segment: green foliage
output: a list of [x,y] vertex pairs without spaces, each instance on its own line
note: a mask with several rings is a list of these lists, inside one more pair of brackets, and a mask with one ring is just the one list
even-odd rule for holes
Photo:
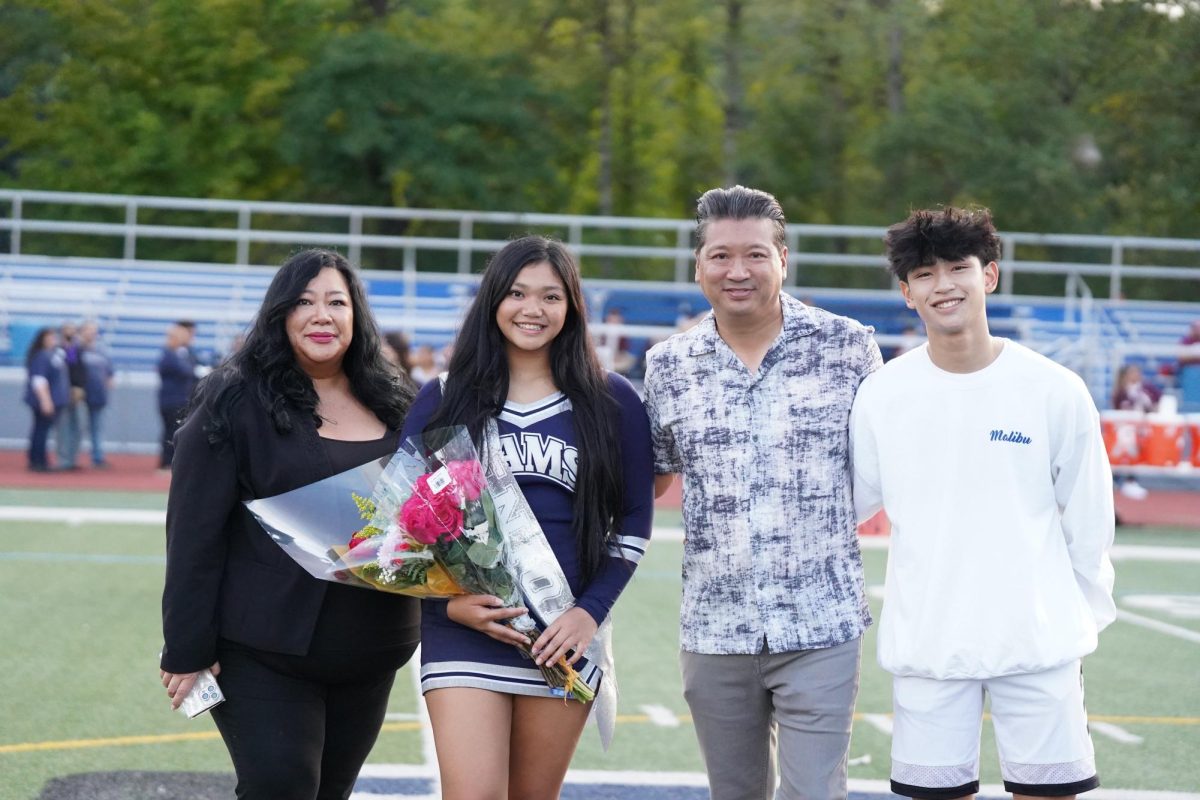
[[550,141],[539,134],[538,121],[542,106],[552,101],[519,72],[512,60],[479,60],[397,39],[381,31],[369,30],[331,39],[313,67],[298,77],[289,100],[281,148],[286,157],[303,171],[318,199],[393,205],[523,209],[552,179]]
[[319,0],[174,0],[77,3],[72,0],[19,0],[9,12],[20,29],[7,35],[54,42],[22,69],[19,82],[0,104],[0,157],[14,160],[18,185],[49,189],[219,197],[275,198],[287,193],[294,177],[278,158],[276,143],[282,129],[281,102],[320,36],[329,5]]
[[514,0],[502,4],[471,0],[108,0],[8,0],[0,15],[0,183],[30,188],[410,206],[681,217],[689,215],[697,194],[732,177],[774,191],[794,222],[889,224],[915,206],[971,202],[990,205],[1004,229],[1200,237],[1200,59],[1200,14],[1191,6],[1175,18],[1135,0],[722,0]]

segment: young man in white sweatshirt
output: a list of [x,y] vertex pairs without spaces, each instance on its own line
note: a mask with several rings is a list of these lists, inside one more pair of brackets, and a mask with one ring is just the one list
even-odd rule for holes
[[1109,551],[1113,536],[1112,480],[1095,405],[1079,376],[1020,344],[990,335],[985,300],[997,286],[1000,243],[987,210],[917,210],[885,236],[890,270],[899,280],[904,299],[925,323],[928,343],[892,360],[861,383],[850,418],[856,513],[863,521],[883,507],[893,527],[878,640],[878,662],[894,676],[893,792],[915,798],[971,798],[978,790],[979,735],[985,694],[989,696],[1005,786],[1016,797],[1071,797],[1099,786],[1083,700],[1081,658],[1096,649],[1098,632],[1115,619]]

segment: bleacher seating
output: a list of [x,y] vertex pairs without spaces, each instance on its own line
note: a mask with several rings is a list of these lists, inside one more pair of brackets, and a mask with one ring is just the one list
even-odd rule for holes
[[[178,318],[197,321],[196,349],[204,360],[215,360],[227,351],[234,337],[245,329],[259,306],[273,274],[274,268],[195,265],[25,259],[0,258],[0,366],[22,365],[27,346],[39,326],[58,326],[65,320],[95,319],[119,370],[152,371],[158,359],[167,325]],[[451,339],[471,291],[471,281],[451,280],[398,279],[394,273],[363,273],[375,314],[383,330],[404,329],[415,343],[441,344]]]
[[[185,317],[197,321],[197,349],[211,360],[219,357],[250,321],[274,272],[274,268],[0,256],[0,366],[19,366],[36,327],[90,317],[96,320],[120,370],[153,371],[168,322]],[[988,303],[992,331],[1023,342],[1082,373],[1101,403],[1118,364],[1113,354],[1140,364],[1148,375],[1157,375],[1170,386],[1171,351],[1197,315],[1194,304],[1089,300],[1086,312],[1067,298],[994,296]],[[415,272],[363,272],[373,310],[383,330],[404,330],[413,343],[439,347],[451,341],[476,285],[477,275]],[[620,309],[633,354],[640,357],[649,345],[673,331],[680,320],[706,311],[709,305],[695,284],[593,280],[584,281],[590,317],[599,322],[609,310]],[[807,302],[873,326],[882,344],[895,341],[906,328],[919,326],[919,319],[893,290],[788,289]]]

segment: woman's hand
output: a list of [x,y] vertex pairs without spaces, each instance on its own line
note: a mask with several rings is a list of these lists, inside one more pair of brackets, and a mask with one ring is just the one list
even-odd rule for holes
[[447,606],[447,616],[453,621],[476,630],[502,642],[517,645],[529,645],[529,638],[506,625],[504,621],[528,613],[524,607],[515,608],[502,606],[502,601],[497,597],[489,595],[464,595],[451,598]]
[[566,657],[570,650],[574,654],[566,658],[566,664],[573,665],[578,661],[596,633],[598,625],[588,612],[574,606],[562,614],[547,628],[533,645],[534,660],[539,666],[545,663],[555,664],[561,658]]
[[[177,674],[160,670],[162,685],[166,688],[168,697],[171,698],[171,710],[177,710],[192,688],[199,672]],[[214,662],[210,669],[214,677],[220,673],[220,662]]]

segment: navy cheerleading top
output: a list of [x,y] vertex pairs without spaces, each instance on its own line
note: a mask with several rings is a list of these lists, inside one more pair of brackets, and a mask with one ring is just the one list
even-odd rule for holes
[[[577,546],[572,528],[574,492],[579,446],[570,399],[560,391],[532,403],[506,403],[497,420],[501,447],[509,467],[539,523],[576,598],[576,605],[589,613],[598,623],[602,622],[631,577],[649,541],[653,511],[653,471],[649,424],[640,398],[626,379],[610,372],[607,383],[619,409],[619,438],[610,445],[619,448],[624,488],[624,508],[619,527],[610,538],[609,557],[587,585],[581,581]],[[448,619],[445,600],[422,601],[421,641],[422,691],[453,686],[483,688],[507,693],[541,696],[554,695],[533,663],[512,646]],[[440,380],[426,383],[411,407],[401,436],[405,438],[422,433],[441,401]],[[592,669],[580,674],[595,688],[601,677]]]

